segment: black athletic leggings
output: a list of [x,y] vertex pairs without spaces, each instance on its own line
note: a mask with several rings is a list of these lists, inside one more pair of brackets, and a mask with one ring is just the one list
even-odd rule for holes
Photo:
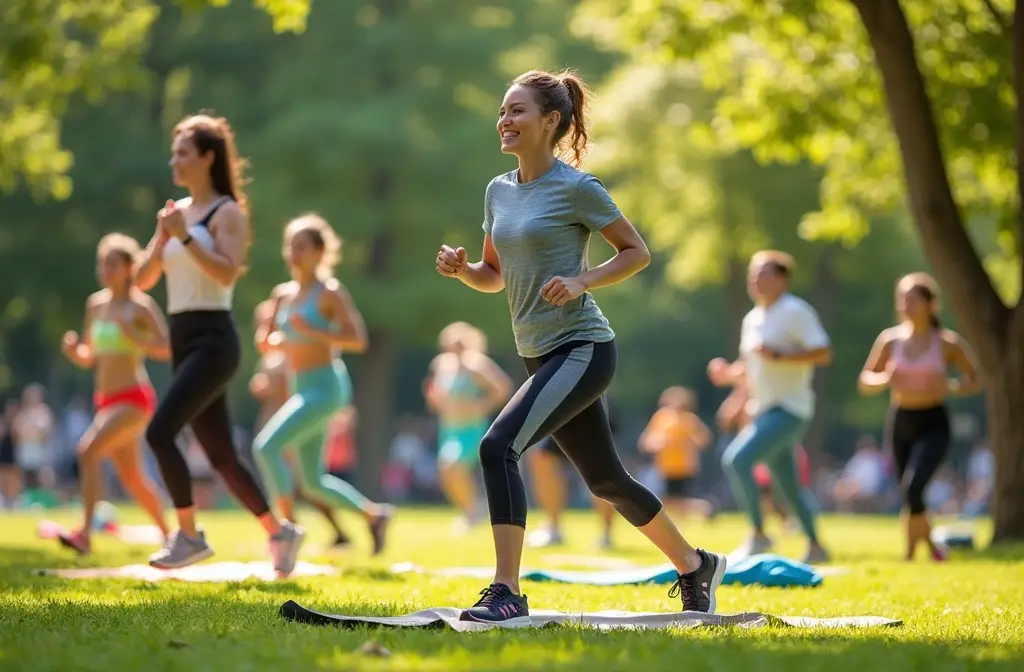
[[581,475],[593,494],[609,502],[634,526],[643,526],[650,522],[662,508],[660,500],[626,472],[616,451],[602,395],[612,382],[617,360],[616,345],[612,343],[571,342],[539,358],[524,358],[526,369],[531,375],[498,416],[481,442],[480,453],[491,523],[526,526],[527,496],[518,468],[518,461],[525,450],[550,434]]
[[[924,496],[927,485],[938,469],[950,446],[950,429],[947,411],[943,405],[924,409],[893,409],[890,413],[888,425],[889,440],[891,444],[898,478],[902,486],[905,502],[911,514],[920,514],[926,511]],[[908,467],[912,467],[912,474],[908,481],[905,477]]]
[[185,508],[193,505],[191,479],[185,458],[176,445],[176,437],[188,423],[207,456],[212,468],[218,472],[233,495],[257,517],[269,512],[268,504],[251,472],[240,460],[234,444],[226,390],[240,363],[241,349],[238,335],[231,314],[226,311],[189,311],[169,316],[169,325],[174,375],[146,430],[146,440],[158,461],[161,473],[175,508]]

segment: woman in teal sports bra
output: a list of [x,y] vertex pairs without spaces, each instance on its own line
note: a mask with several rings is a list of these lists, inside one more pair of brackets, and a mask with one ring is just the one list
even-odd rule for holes
[[[272,416],[281,408],[290,396],[288,380],[288,366],[283,351],[273,350],[262,357],[257,365],[257,369],[249,383],[249,391],[260,404],[254,435],[258,433]],[[317,500],[306,498],[297,485],[294,489],[296,502],[310,505],[322,515],[335,534],[334,548],[343,548],[351,542],[338,523],[334,509]],[[257,330],[272,314],[274,303],[268,299],[259,303],[254,312],[254,326]],[[292,518],[291,523],[298,522]]]
[[264,355],[278,349],[286,355],[292,395],[259,431],[254,443],[254,455],[281,517],[294,521],[294,494],[284,457],[286,448],[294,452],[299,472],[299,486],[306,496],[331,506],[346,507],[359,511],[367,522],[373,541],[373,554],[379,554],[384,546],[387,525],[393,513],[392,506],[373,503],[348,483],[326,472],[322,453],[328,421],[337,411],[352,402],[352,386],[346,368],[339,355],[342,350],[363,352],[368,344],[365,325],[348,292],[332,275],[339,256],[340,241],[327,222],[317,215],[303,215],[285,226],[283,254],[294,281],[279,285],[272,291],[273,311],[255,334],[257,346]]
[[139,243],[127,236],[113,232],[102,238],[97,249],[97,275],[104,289],[91,295],[86,303],[84,337],[70,330],[63,337],[63,352],[75,366],[95,371],[94,421],[79,442],[78,455],[83,513],[82,528],[58,534],[61,544],[84,555],[91,551],[91,533],[95,508],[102,495],[101,461],[107,456],[111,459],[126,490],[151,517],[166,537],[168,532],[156,486],[143,469],[140,441],[156,403],[156,397],[143,364],[146,357],[165,361],[169,356],[168,330],[161,310],[150,297],[132,286],[133,265],[140,252]]
[[438,415],[438,465],[441,487],[449,501],[462,512],[462,517],[456,521],[456,531],[464,531],[482,519],[473,473],[479,462],[479,445],[491,422],[491,415],[508,400],[512,385],[510,378],[486,353],[486,337],[480,330],[465,322],[456,322],[445,328],[439,336],[440,354],[432,361],[425,387],[425,395],[429,408]]

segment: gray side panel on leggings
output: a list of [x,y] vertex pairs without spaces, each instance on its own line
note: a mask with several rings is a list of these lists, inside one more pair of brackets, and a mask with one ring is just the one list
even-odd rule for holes
[[571,350],[562,364],[546,383],[537,395],[519,432],[512,443],[512,448],[517,459],[529,445],[529,441],[537,432],[548,417],[553,413],[580,381],[591,363],[595,347],[592,342]]

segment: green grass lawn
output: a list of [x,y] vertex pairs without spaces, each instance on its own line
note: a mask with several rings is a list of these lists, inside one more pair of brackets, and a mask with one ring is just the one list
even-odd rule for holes
[[[322,551],[330,535],[310,511],[302,516],[310,531],[302,560],[332,564],[342,570],[335,576],[282,581],[227,584],[146,583],[138,580],[71,580],[33,575],[32,570],[46,567],[111,566],[145,562],[150,550],[97,536],[92,557],[80,560],[34,534],[39,517],[0,515],[0,670],[189,670],[414,670],[418,672],[472,670],[680,670],[809,671],[1024,669],[1024,548],[998,554],[962,553],[946,564],[899,562],[900,537],[895,518],[823,518],[823,537],[847,574],[831,576],[817,589],[720,588],[719,613],[748,611],[807,616],[877,615],[904,619],[901,628],[831,631],[784,629],[715,629],[605,633],[571,628],[466,633],[318,628],[282,622],[276,610],[288,598],[315,609],[340,613],[405,613],[432,606],[468,606],[474,602],[482,582],[417,575],[390,576],[385,570],[392,562],[411,561],[426,567],[492,564],[492,552],[486,527],[458,539],[449,534],[450,511],[401,510],[393,525],[390,549],[380,559],[368,559],[368,542],[358,521],[346,519],[357,546],[342,554]],[[680,608],[661,586],[609,588],[523,583],[533,608],[572,610],[626,609],[667,611]],[[201,517],[219,560],[263,559],[266,540],[254,521],[240,512],[216,512]],[[595,557],[596,520],[583,511],[567,518],[568,546],[559,549],[528,550],[523,566],[572,567],[554,554]],[[710,524],[686,524],[686,533],[696,543],[727,552],[743,537],[741,520],[726,516]],[[624,521],[616,532],[618,547],[610,555],[649,565],[663,562]],[[778,552],[795,556],[803,550],[798,539],[777,532]],[[392,654],[386,658],[359,652],[366,642],[376,642]],[[121,509],[121,522],[144,523],[137,511]],[[73,522],[72,512],[55,515],[61,522]],[[979,537],[987,540],[988,527],[980,526]]]

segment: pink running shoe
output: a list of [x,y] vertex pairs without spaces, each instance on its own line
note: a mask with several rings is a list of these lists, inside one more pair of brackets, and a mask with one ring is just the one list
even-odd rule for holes
[[91,551],[91,541],[80,530],[73,532],[63,531],[57,536],[62,546],[74,550],[80,555],[88,555]]

